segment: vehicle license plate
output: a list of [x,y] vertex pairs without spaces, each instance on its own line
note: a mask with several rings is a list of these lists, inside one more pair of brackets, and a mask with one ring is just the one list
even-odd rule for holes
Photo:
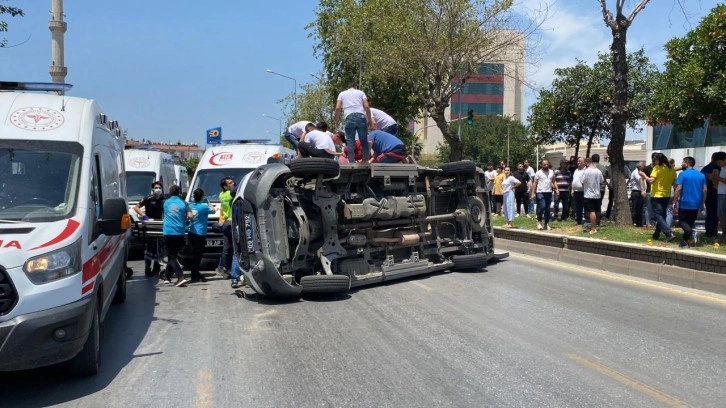
[[208,246],[214,247],[223,246],[223,241],[221,240],[207,240],[206,243],[207,247]]

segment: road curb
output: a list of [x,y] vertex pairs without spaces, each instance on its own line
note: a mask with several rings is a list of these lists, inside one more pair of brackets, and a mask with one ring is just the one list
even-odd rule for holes
[[497,249],[563,262],[570,264],[672,284],[726,295],[726,256],[700,253],[694,251],[644,247],[642,245],[610,242],[593,239],[565,236],[539,232],[494,228]]

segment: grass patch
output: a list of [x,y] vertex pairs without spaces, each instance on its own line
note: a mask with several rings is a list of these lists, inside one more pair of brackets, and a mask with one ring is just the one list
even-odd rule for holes
[[[598,229],[598,233],[591,235],[572,220],[563,221],[550,221],[551,230],[539,232],[608,241],[630,243],[656,247],[677,249],[682,237],[682,229],[673,227],[673,233],[676,234],[676,239],[669,243],[665,242],[665,237],[662,233],[659,240],[652,239],[653,229],[629,226],[620,226],[613,223],[603,223]],[[705,237],[701,232],[698,246],[689,248],[691,250],[717,254],[726,254],[726,245],[719,247],[713,246],[717,241],[713,238]],[[522,216],[514,219],[513,224],[513,229],[536,231],[537,222],[535,217],[529,218]],[[491,223],[496,227],[503,227],[506,223],[503,216],[494,216]]]

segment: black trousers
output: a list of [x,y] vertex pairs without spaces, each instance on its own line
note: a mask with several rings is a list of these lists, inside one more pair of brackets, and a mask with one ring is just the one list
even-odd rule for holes
[[632,190],[630,198],[630,205],[632,220],[633,224],[638,227],[643,227],[644,198],[641,191],[637,190]]
[[562,207],[561,220],[565,220],[569,217],[570,203],[570,194],[569,190],[565,191],[566,190],[560,190],[554,200],[553,213],[555,219],[557,218],[559,209],[559,205],[557,205],[561,203]]
[[529,214],[529,203],[530,199],[528,191],[521,192],[515,191],[516,209],[517,214],[521,214],[520,206],[523,205],[525,214]]
[[678,209],[678,219],[680,227],[683,229],[683,240],[688,241],[693,240],[693,231],[699,210]]
[[173,275],[179,280],[183,279],[183,271],[177,259],[179,253],[185,245],[185,239],[184,235],[164,235],[164,238],[167,252],[168,262],[165,271],[165,278],[168,279]]
[[233,251],[232,244],[232,231],[231,222],[225,222],[223,229],[223,244],[222,253],[220,257],[219,266],[226,269],[227,271],[231,271]]
[[716,237],[718,234],[718,197],[717,190],[709,189],[707,191],[705,205],[706,209],[705,228],[705,232],[706,236],[712,237]]
[[200,266],[202,258],[206,244],[206,236],[196,234],[192,233],[188,233],[188,237],[189,243],[192,249],[192,258],[190,267],[192,279],[197,279],[201,278],[200,270]]

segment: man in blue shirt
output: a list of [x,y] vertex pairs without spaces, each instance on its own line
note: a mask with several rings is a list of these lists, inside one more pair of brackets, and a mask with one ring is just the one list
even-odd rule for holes
[[200,265],[206,243],[206,237],[208,225],[208,215],[214,213],[214,209],[210,207],[204,192],[200,187],[193,191],[193,202],[189,203],[189,207],[192,213],[192,218],[190,222],[188,237],[190,245],[192,249],[192,259],[190,268],[191,272],[191,283],[202,282],[206,282],[206,278],[200,273]]
[[165,284],[170,284],[170,276],[173,272],[177,280],[174,286],[181,287],[186,286],[187,280],[184,279],[182,268],[177,259],[178,254],[185,244],[186,222],[192,219],[192,213],[187,203],[179,197],[181,189],[178,185],[172,185],[169,189],[169,197],[164,203],[163,236],[167,252],[168,262],[164,273],[163,280]]
[[380,130],[374,130],[368,136],[368,142],[374,153],[370,160],[370,163],[395,163],[403,161],[406,157],[406,152],[404,143],[394,135]]
[[696,245],[698,241],[697,233],[694,229],[695,222],[700,209],[705,209],[706,191],[707,191],[706,178],[702,173],[692,169],[695,165],[695,158],[688,156],[683,159],[682,166],[683,171],[680,172],[676,181],[676,186],[673,203],[673,213],[678,215],[679,224],[683,230],[683,240],[678,246],[682,248]]

